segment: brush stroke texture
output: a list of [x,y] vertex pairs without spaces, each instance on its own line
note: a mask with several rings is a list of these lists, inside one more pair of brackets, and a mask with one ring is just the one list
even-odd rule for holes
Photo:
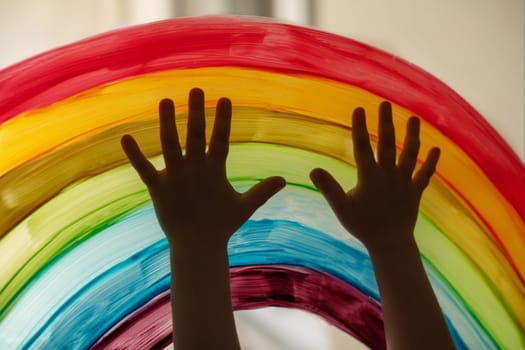
[[[310,29],[239,17],[209,17],[170,20],[110,32],[45,53],[0,71],[0,211],[0,263],[0,348],[86,348],[129,341],[139,347],[163,347],[169,343],[169,325],[165,323],[169,274],[167,246],[153,214],[146,191],[127,164],[117,140],[124,132],[136,135],[149,157],[160,154],[155,106],[162,97],[174,98],[181,127],[186,121],[186,93],[191,87],[200,86],[207,92],[207,107],[212,108],[219,97],[230,96],[236,106],[228,171],[231,182],[241,191],[268,175],[285,175],[290,186],[261,210],[233,236],[229,248],[235,305],[239,309],[269,306],[297,307],[317,314],[374,348],[384,347],[380,323],[377,288],[368,256],[362,245],[341,228],[318,193],[311,186],[307,174],[314,165],[328,168],[349,189],[356,181],[350,140],[349,111],[360,104],[367,110],[372,141],[377,137],[375,110],[382,99],[394,101],[394,122],[400,131],[410,114],[422,116],[423,153],[435,144],[443,149],[439,171],[423,198],[416,234],[424,262],[458,348],[525,348],[525,167],[504,141],[474,109],[449,88],[429,74],[393,56],[352,40]],[[152,330],[133,339],[117,338],[136,327]],[[342,306],[340,296],[351,299]]]

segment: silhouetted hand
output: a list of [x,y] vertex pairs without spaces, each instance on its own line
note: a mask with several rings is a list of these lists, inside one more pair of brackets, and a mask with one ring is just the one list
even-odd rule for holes
[[376,162],[370,143],[366,125],[364,109],[358,108],[353,112],[352,131],[355,158],[359,182],[347,194],[329,173],[321,169],[314,169],[311,173],[311,179],[323,194],[344,227],[365,244],[369,248],[390,247],[397,242],[404,245],[408,239],[413,239],[413,231],[416,221],[421,196],[434,172],[440,153],[438,148],[432,148],[421,168],[414,174],[420,144],[419,137],[419,119],[413,117],[408,121],[406,136],[403,148],[396,165],[395,133],[392,118],[391,104],[384,102],[379,107],[379,136]]
[[162,100],[159,107],[160,121],[160,135],[166,169],[159,171],[145,158],[134,139],[128,135],[122,137],[122,145],[131,163],[149,189],[160,224],[170,241],[175,241],[179,244],[201,244],[205,239],[210,244],[226,244],[231,235],[263,204],[284,186],[284,179],[277,177],[268,178],[242,194],[237,193],[228,181],[226,171],[226,159],[228,154],[231,117],[231,102],[225,98],[219,100],[217,104],[215,120],[208,151],[206,152],[204,95],[201,89],[193,89],[189,96],[189,113],[188,117],[186,151],[184,156],[180,145],[176,128],[173,102],[169,100]]
[[395,135],[390,104],[384,101],[379,107],[379,136],[376,162],[370,142],[366,126],[364,109],[358,108],[353,112],[352,131],[355,159],[357,164],[358,182],[347,194],[329,173],[321,169],[314,169],[311,173],[312,180],[322,193],[345,228],[364,243],[370,255],[381,297],[387,346],[391,350],[430,349],[434,350],[454,349],[454,345],[437,300],[425,271],[414,236],[414,230],[421,196],[435,170],[440,154],[439,148],[432,148],[420,169],[414,173],[420,145],[419,136],[419,120],[413,117],[408,120],[405,142],[397,163],[396,156]]

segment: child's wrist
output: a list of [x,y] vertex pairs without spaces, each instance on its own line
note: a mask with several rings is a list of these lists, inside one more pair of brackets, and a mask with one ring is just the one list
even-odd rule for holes
[[389,235],[390,239],[383,239],[378,241],[370,242],[366,242],[365,245],[371,257],[379,256],[388,257],[390,256],[395,257],[401,256],[406,254],[410,255],[415,252],[419,253],[418,247],[414,237],[412,233],[398,233]]
[[168,238],[169,245],[171,253],[182,259],[210,259],[222,257],[226,254],[227,256],[227,241],[217,240],[211,240],[204,237],[198,240],[194,239],[189,239],[173,238]]

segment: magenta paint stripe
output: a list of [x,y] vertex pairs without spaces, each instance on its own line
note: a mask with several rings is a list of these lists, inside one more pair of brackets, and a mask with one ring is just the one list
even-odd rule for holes
[[[381,309],[379,305],[355,288],[332,276],[315,270],[299,267],[279,265],[254,265],[252,266],[231,268],[230,272],[232,291],[232,302],[235,310],[253,309],[271,306],[301,309],[319,315],[335,326],[352,335],[372,349],[386,349]],[[135,349],[146,349],[165,345],[171,334],[171,316],[170,293],[166,291],[105,334],[91,349],[93,350],[130,348]]]
[[[152,300],[150,302],[117,325],[97,341],[91,348],[92,350],[131,349],[149,349],[157,347],[162,344],[166,346],[171,342],[172,332],[170,292],[166,291]],[[167,338],[169,341],[165,344]]]
[[217,66],[238,66],[276,71],[287,74],[300,74],[324,77],[357,86],[390,100],[421,116],[457,144],[473,159],[525,220],[525,166],[504,140],[498,134],[465,100],[433,76],[403,60],[374,48],[343,37],[311,29],[272,22],[234,17],[212,17],[174,19],[113,31],[47,52],[0,71],[0,123],[5,121],[24,111],[44,106],[90,88],[129,77],[163,70]]
[[248,266],[232,269],[231,276],[232,282],[232,301],[235,309],[253,309],[268,306],[274,306],[301,309],[318,315],[333,325],[352,335],[372,349],[386,349],[386,345],[381,308],[379,304],[356,288],[328,274],[314,270],[301,267],[272,265]]

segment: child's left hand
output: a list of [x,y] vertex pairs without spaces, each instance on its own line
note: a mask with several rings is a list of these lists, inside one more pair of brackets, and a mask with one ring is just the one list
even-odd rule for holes
[[231,118],[231,102],[225,98],[218,101],[215,120],[208,151],[206,151],[204,93],[199,89],[193,89],[189,96],[189,109],[187,131],[186,151],[184,156],[180,145],[176,128],[173,101],[164,99],[159,106],[161,143],[166,168],[158,172],[141,152],[136,142],[131,136],[127,135],[122,138],[122,146],[128,158],[148,188],[161,226],[171,243],[184,246],[201,247],[220,245],[224,247],[230,237],[256,210],[285,185],[285,181],[280,177],[267,178],[243,194],[237,193],[228,181],[226,171],[226,159],[228,154]]

